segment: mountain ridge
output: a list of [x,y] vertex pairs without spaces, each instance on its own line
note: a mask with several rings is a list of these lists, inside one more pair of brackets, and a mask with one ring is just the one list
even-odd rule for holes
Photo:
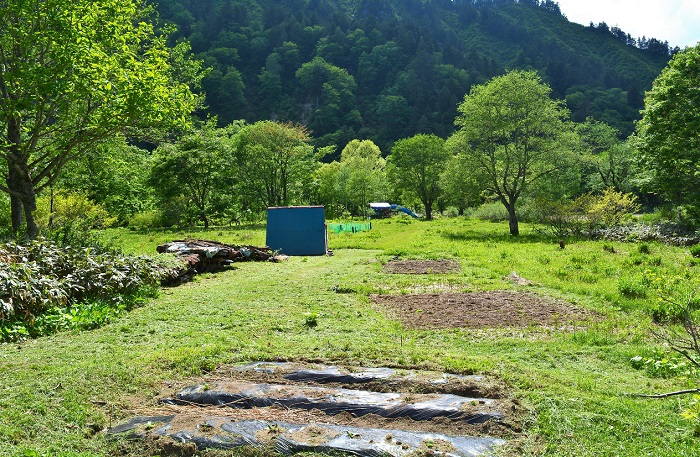
[[237,119],[253,120],[270,119],[304,123],[312,130],[319,146],[334,144],[340,147],[354,138],[371,138],[385,151],[395,140],[419,133],[433,133],[445,137],[453,131],[457,105],[473,85],[482,83],[510,69],[534,69],[553,88],[553,96],[565,100],[576,122],[591,116],[615,126],[623,137],[631,133],[643,103],[643,94],[668,62],[672,50],[658,40],[635,40],[617,28],[603,24],[585,26],[568,21],[561,13],[556,2],[531,0],[209,0],[161,0],[157,7],[162,21],[175,23],[179,30],[172,39],[190,39],[194,53],[213,69],[203,82],[208,109],[201,114],[217,115],[222,125]]

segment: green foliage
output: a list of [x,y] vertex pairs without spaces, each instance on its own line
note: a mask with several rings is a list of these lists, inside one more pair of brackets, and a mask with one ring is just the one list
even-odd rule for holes
[[688,405],[681,411],[681,416],[691,422],[693,430],[693,435],[696,437],[700,437],[700,395],[693,395],[692,399]]
[[657,348],[652,348],[643,355],[636,356],[630,359],[632,367],[639,370],[644,370],[650,377],[671,378],[690,375],[693,371],[692,366],[681,356],[677,354],[668,354]]
[[238,182],[237,175],[230,173],[230,166],[234,160],[231,139],[243,126],[238,122],[221,129],[216,128],[215,120],[210,120],[199,128],[188,133],[173,144],[163,144],[155,151],[149,175],[149,183],[159,197],[164,206],[176,206],[180,205],[185,217],[199,219],[207,229],[212,217],[221,216],[226,208],[234,205]]
[[633,155],[630,144],[619,139],[620,133],[606,123],[597,121],[592,118],[588,118],[583,123],[576,125],[576,130],[581,139],[583,157],[582,162],[585,169],[588,191],[601,191],[605,189],[614,189],[619,192],[629,191],[631,187],[630,179]]
[[630,193],[625,194],[610,188],[604,190],[599,196],[581,196],[575,203],[585,211],[589,227],[608,227],[620,224],[623,220],[631,214],[641,209],[636,197]]
[[132,137],[154,137],[159,131],[182,127],[189,122],[189,115],[199,102],[188,86],[198,82],[199,63],[189,61],[182,52],[172,52],[166,45],[167,36],[158,34],[147,18],[148,12],[138,1],[77,1],[52,0],[39,2],[8,2],[0,10],[0,78],[4,92],[0,98],[0,149],[4,161],[13,165],[6,169],[1,190],[10,193],[13,202],[12,223],[16,233],[24,216],[30,238],[39,233],[33,217],[37,193],[54,182],[65,164],[79,156],[89,154],[93,147],[122,133]]
[[641,96],[669,59],[668,46],[650,46],[645,38],[643,49],[634,48],[635,40],[613,27],[587,28],[570,22],[547,2],[485,1],[324,1],[211,0],[203,4],[178,0],[160,0],[157,8],[163,20],[179,25],[173,39],[189,38],[198,57],[213,71],[202,81],[210,114],[218,116],[222,126],[236,119],[276,119],[306,124],[315,134],[317,146],[335,144],[339,152],[353,138],[370,139],[385,152],[398,140],[420,133],[432,133],[446,139],[453,131],[457,105],[471,86],[503,73],[504,69],[538,69],[551,85],[557,98],[566,98],[575,120],[582,123],[590,115],[609,124],[627,136],[634,128],[633,123],[639,116]]
[[327,207],[327,216],[334,217],[341,216],[344,210],[355,216],[366,216],[368,209],[368,204],[372,201],[385,201],[388,193],[388,184],[385,170],[386,164],[378,147],[371,140],[352,140],[342,151],[340,161],[322,165],[316,172],[315,179],[318,184],[318,197],[320,202]]
[[232,144],[237,174],[241,181],[242,198],[250,208],[261,210],[267,207],[286,206],[301,199],[309,189],[312,176],[317,165],[310,142],[309,131],[304,126],[270,121],[261,121],[245,126],[235,137]]
[[647,296],[647,286],[640,281],[635,278],[625,277],[621,277],[618,281],[618,289],[621,295],[627,298],[643,298]]
[[424,206],[426,219],[431,220],[433,204],[439,199],[443,192],[440,186],[440,176],[451,155],[446,149],[444,140],[434,135],[419,134],[415,136],[397,141],[394,145],[389,159],[388,176],[393,185],[395,190],[418,198]]
[[[4,323],[18,321],[31,326],[39,315],[53,308],[62,308],[87,301],[106,300],[118,305],[123,300],[123,296],[133,295],[146,288],[157,285],[171,270],[145,257],[130,257],[96,247],[80,247],[60,246],[45,240],[36,240],[23,245],[9,242],[0,248],[0,320]],[[73,321],[80,318],[73,315]]]
[[608,228],[618,225],[640,208],[635,195],[622,193],[610,188],[605,190],[599,195],[587,194],[570,201],[553,201],[546,199],[537,199],[534,203],[535,209],[534,214],[535,220],[544,224],[548,227],[549,232],[556,236],[560,237],[574,234],[579,235],[583,234],[591,236],[597,234],[597,230]]
[[689,250],[690,253],[693,257],[700,258],[700,244],[696,244],[696,245],[690,247]]
[[485,221],[498,222],[508,221],[508,212],[502,204],[497,202],[492,202],[490,203],[484,203],[474,210],[470,215],[471,217]]
[[172,226],[177,221],[169,221],[163,211],[159,209],[155,209],[136,213],[128,221],[128,226],[137,229],[149,229]]
[[62,190],[52,191],[50,195],[44,195],[38,198],[36,216],[37,224],[43,233],[59,230],[74,230],[86,232],[91,229],[107,228],[116,225],[117,218],[110,215],[104,207],[92,201],[84,194]]
[[700,84],[700,44],[676,54],[667,67],[656,80],[651,90],[647,94],[643,116],[637,127],[637,138],[638,158],[648,178],[645,184],[645,189],[659,194],[674,205],[685,205],[693,222],[697,224],[700,219],[700,188],[697,184],[700,173],[700,139],[696,133],[700,128],[700,115],[697,107],[700,103],[700,93],[697,89]]
[[90,153],[78,156],[63,168],[59,182],[54,186],[84,194],[91,200],[105,208],[110,215],[116,217],[120,225],[126,225],[131,217],[138,212],[145,211],[154,205],[154,197],[147,183],[148,172],[150,168],[149,158],[151,154],[146,150],[127,144],[126,139],[120,136],[92,147]]
[[89,330],[101,327],[115,320],[145,301],[158,295],[158,287],[143,287],[138,292],[117,295],[108,299],[101,298],[86,300],[67,306],[49,308],[29,320],[16,317],[0,321],[0,341],[9,342],[15,342],[49,335],[60,331],[81,330]]
[[535,72],[512,71],[485,84],[473,87],[458,109],[460,113],[455,122],[459,129],[455,136],[460,151],[485,185],[484,190],[503,204],[508,211],[511,235],[519,235],[516,202],[532,183],[569,166],[573,158],[575,135],[571,124],[567,122],[568,112],[562,102],[550,99],[551,90]]
[[456,136],[451,136],[446,142],[446,149],[453,155],[446,164],[444,169],[440,177],[440,186],[444,191],[442,199],[446,204],[455,206],[462,210],[475,206],[482,202],[482,190],[485,186],[481,180],[481,176],[475,172],[468,159],[464,154],[459,154],[459,143]]

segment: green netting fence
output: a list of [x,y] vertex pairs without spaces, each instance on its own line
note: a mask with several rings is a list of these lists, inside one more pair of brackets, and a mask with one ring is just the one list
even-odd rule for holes
[[371,222],[366,223],[337,223],[329,224],[328,228],[329,232],[332,232],[336,234],[343,232],[347,232],[356,233],[362,231],[371,230],[372,226]]

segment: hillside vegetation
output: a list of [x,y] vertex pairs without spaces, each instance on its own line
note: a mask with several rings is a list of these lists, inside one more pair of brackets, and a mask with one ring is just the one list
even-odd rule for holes
[[444,138],[452,132],[457,105],[474,84],[480,84],[508,69],[533,69],[541,72],[556,98],[566,99],[575,122],[592,116],[615,127],[626,138],[643,105],[643,95],[669,59],[669,45],[654,39],[635,39],[619,29],[603,23],[586,27],[569,22],[560,12],[556,2],[521,1],[371,0],[206,0],[195,2],[183,0],[160,0],[157,7],[162,21],[175,23],[179,29],[172,39],[188,38],[196,55],[212,70],[203,82],[208,114],[218,115],[221,126],[237,119],[274,119],[306,123],[319,146],[336,144],[340,149],[353,138],[369,138],[385,152],[394,141],[419,133],[432,133]]

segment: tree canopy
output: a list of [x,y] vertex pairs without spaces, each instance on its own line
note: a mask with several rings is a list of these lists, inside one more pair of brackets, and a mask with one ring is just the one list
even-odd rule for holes
[[458,109],[460,114],[455,121],[460,130],[455,134],[460,149],[475,172],[482,177],[478,181],[484,183],[485,189],[500,201],[508,211],[511,235],[519,235],[516,202],[532,183],[564,167],[568,161],[565,157],[575,146],[573,127],[567,120],[569,114],[562,102],[550,98],[551,90],[535,72],[521,71],[512,71],[485,84],[473,87]]
[[440,185],[440,176],[450,156],[446,149],[444,140],[434,135],[419,134],[412,137],[400,140],[396,142],[389,157],[389,178],[397,190],[416,196],[424,206],[426,219],[431,220],[433,206],[442,193]]
[[632,132],[642,106],[642,95],[669,60],[671,51],[656,40],[637,40],[613,26],[585,27],[567,21],[553,1],[479,0],[368,1],[346,0],[199,0],[159,0],[157,8],[163,19],[177,24],[179,29],[172,39],[188,38],[197,56],[213,69],[203,82],[209,114],[218,116],[221,126],[241,118],[250,123],[270,119],[305,124],[313,133],[315,146],[335,145],[338,153],[354,138],[370,139],[384,151],[389,151],[394,142],[422,132],[446,138],[453,132],[457,106],[472,85],[483,83],[509,69],[537,69],[552,88],[555,98],[566,99],[574,120],[582,123],[589,115],[607,123],[626,136]]
[[304,191],[304,181],[310,177],[316,162],[313,153],[313,147],[309,145],[310,135],[304,126],[268,121],[262,121],[244,127],[235,139],[236,168],[230,171],[239,174],[242,179],[245,204],[259,208],[289,205],[292,200]]
[[158,196],[164,201],[174,200],[185,210],[192,210],[198,219],[208,228],[212,215],[222,214],[228,206],[233,206],[235,189],[238,179],[236,173],[231,173],[229,168],[234,159],[229,139],[243,127],[238,122],[221,129],[216,128],[216,120],[211,120],[201,127],[183,136],[174,143],[164,143],[155,150],[149,181]]
[[13,231],[18,232],[24,215],[29,237],[38,233],[32,213],[36,208],[36,194],[56,180],[64,165],[78,155],[87,154],[98,143],[121,133],[133,136],[152,135],[155,130],[185,126],[198,101],[188,84],[196,82],[198,71],[196,63],[188,61],[183,48],[173,51],[166,46],[166,35],[156,33],[139,1],[108,0],[97,2],[82,0],[46,0],[38,2],[11,1],[3,3],[0,9],[0,155],[4,165],[2,190],[10,194]]
[[659,194],[672,203],[678,205],[686,205],[696,220],[700,220],[700,129],[700,44],[675,54],[669,65],[655,81],[651,90],[647,94],[643,116],[637,127],[639,158],[641,164],[648,174],[647,189]]

